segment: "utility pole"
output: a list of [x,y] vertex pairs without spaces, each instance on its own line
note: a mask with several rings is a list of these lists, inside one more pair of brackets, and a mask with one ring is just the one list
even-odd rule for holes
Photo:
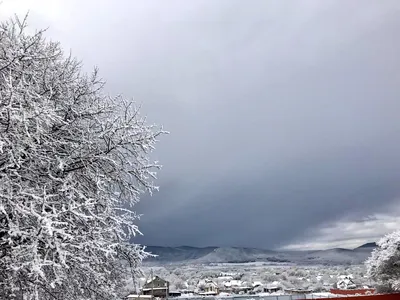
[[[138,296],[137,299],[138,300],[140,299],[140,295],[144,294],[143,293],[143,290],[141,286],[140,281],[138,281],[139,292],[137,296]],[[147,282],[148,284],[148,276],[150,275],[146,275],[144,285],[143,287],[147,286],[146,285]]]
[[169,294],[169,283],[167,282],[165,282],[166,294],[166,300],[168,300]]
[[151,291],[152,299],[154,299],[154,280],[153,271],[151,268],[151,280],[150,278],[151,282]]

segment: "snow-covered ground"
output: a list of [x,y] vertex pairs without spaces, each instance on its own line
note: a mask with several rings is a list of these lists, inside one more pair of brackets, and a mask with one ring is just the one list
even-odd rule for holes
[[[329,292],[331,288],[344,281],[348,281],[360,287],[370,286],[375,284],[365,277],[365,265],[333,266],[316,265],[308,266],[293,266],[287,265],[283,266],[279,265],[273,266],[266,264],[239,264],[200,265],[173,265],[154,266],[150,268],[144,267],[144,274],[150,274],[150,269],[157,275],[170,282],[170,291],[185,291],[181,298],[193,297],[198,299],[199,295],[195,295],[200,291],[205,282],[211,281],[217,285],[220,293],[217,297],[231,297],[241,295],[255,298],[287,294],[290,289],[310,290],[309,294],[315,298],[326,296],[334,297]],[[140,287],[144,283],[145,277],[135,286]]]

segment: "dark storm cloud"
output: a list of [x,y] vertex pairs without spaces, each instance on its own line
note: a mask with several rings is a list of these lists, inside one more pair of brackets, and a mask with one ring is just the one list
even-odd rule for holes
[[60,40],[85,62],[85,66],[97,65],[108,82],[109,91],[135,97],[151,121],[163,124],[171,133],[161,141],[154,155],[165,166],[159,175],[160,192],[151,198],[145,197],[138,207],[143,216],[140,223],[144,236],[137,241],[155,245],[235,245],[261,247],[278,247],[290,244],[301,246],[302,238],[311,240],[313,235],[327,245],[338,240],[336,236],[328,242],[312,230],[338,227],[337,222],[355,221],[383,211],[397,199],[400,179],[399,56],[400,5],[398,1],[248,1],[141,1],[89,1],[82,3],[72,1],[63,8],[62,22],[50,17],[52,13],[37,9],[31,13],[37,23],[51,22],[49,35]]

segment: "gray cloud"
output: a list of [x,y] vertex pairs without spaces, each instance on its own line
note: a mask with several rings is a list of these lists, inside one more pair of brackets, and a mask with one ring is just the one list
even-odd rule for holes
[[[86,69],[97,64],[108,83],[109,91],[135,97],[151,121],[163,124],[172,134],[162,139],[154,156],[165,165],[159,176],[160,192],[150,198],[146,196],[137,208],[143,215],[140,224],[144,236],[137,241],[155,245],[236,245],[260,247],[279,247],[287,245],[310,245],[310,233],[328,246],[333,243],[322,238],[318,231],[343,221],[352,222],[382,211],[395,202],[399,193],[398,183],[400,179],[399,58],[400,43],[397,37],[400,26],[400,4],[396,1],[354,1],[345,3],[336,1],[252,1],[245,4],[241,1],[125,1],[71,1],[58,4],[56,14],[45,5],[46,1],[30,9],[32,26],[51,26],[47,35],[59,40],[85,63]],[[373,234],[362,239],[376,238]],[[349,237],[343,232],[343,241]]]
[[300,243],[295,243],[285,246],[286,249],[317,249],[339,247],[353,248],[365,243],[366,240],[372,240],[377,241],[385,235],[386,233],[398,230],[400,225],[399,212],[399,204],[389,206],[390,210],[384,214],[374,213],[374,214],[359,220],[354,220],[343,218],[325,226],[309,229],[306,235],[307,238],[304,237]]

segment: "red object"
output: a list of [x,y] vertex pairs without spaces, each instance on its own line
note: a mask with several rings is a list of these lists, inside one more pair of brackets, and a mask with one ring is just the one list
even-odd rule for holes
[[[400,294],[382,294],[380,295],[375,295],[363,296],[359,296],[341,297],[337,299],[341,300],[339,299],[358,300],[400,300]],[[333,299],[331,298],[322,298],[318,300],[329,299]]]
[[[332,289],[329,291],[333,294],[344,295],[362,295],[373,294],[375,293],[375,289],[356,289],[352,290],[336,289]],[[398,299],[400,300],[400,298]]]

